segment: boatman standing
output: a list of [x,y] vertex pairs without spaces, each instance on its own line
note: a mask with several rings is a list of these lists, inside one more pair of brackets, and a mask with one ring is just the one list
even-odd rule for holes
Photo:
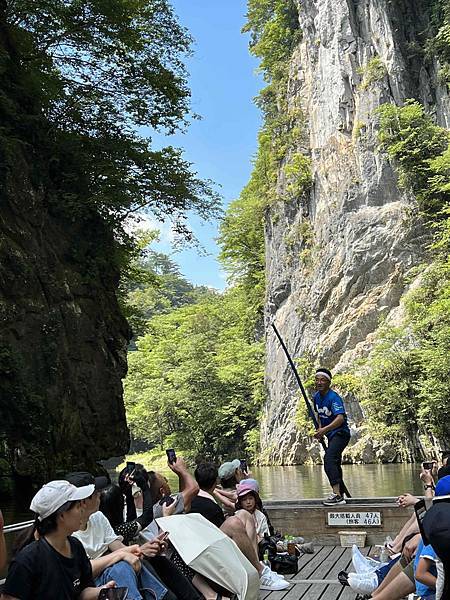
[[316,392],[313,399],[315,408],[319,418],[320,427],[313,436],[320,441],[325,435],[329,441],[324,458],[324,469],[334,492],[322,504],[330,506],[346,503],[341,487],[343,481],[341,461],[343,451],[350,441],[350,432],[347,421],[343,400],[331,387],[332,374],[327,368],[320,368],[316,370],[315,379]]

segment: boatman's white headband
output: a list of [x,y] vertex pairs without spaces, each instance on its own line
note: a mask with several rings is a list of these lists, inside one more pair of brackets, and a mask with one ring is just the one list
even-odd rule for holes
[[317,371],[315,375],[318,376],[322,376],[326,378],[330,381],[331,381],[331,376],[327,373],[323,371],[319,370],[320,371]]

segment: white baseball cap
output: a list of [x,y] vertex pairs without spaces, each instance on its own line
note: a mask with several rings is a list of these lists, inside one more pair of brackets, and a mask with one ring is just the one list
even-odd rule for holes
[[95,484],[78,487],[64,480],[55,480],[44,485],[36,494],[33,498],[30,505],[30,509],[37,514],[40,521],[41,521],[57,511],[61,507],[68,502],[85,499],[91,496],[95,490]]

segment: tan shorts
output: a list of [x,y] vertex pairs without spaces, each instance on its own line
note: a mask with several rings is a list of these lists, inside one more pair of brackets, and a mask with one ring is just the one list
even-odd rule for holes
[[409,562],[402,556],[399,562],[402,567],[403,573],[409,578],[411,582],[415,585],[414,572],[414,562],[415,561],[411,560]]

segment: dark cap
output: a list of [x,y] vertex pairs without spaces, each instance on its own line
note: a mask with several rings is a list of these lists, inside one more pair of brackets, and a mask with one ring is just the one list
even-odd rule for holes
[[108,478],[104,476],[95,477],[91,474],[87,472],[74,472],[72,473],[66,474],[65,479],[77,487],[82,487],[87,485],[94,484],[95,486],[95,490],[97,491],[105,489],[109,484]]
[[443,561],[447,561],[450,557],[450,503],[446,502],[441,502],[432,506],[427,512],[423,521],[423,529],[428,541],[432,546],[439,558]]

